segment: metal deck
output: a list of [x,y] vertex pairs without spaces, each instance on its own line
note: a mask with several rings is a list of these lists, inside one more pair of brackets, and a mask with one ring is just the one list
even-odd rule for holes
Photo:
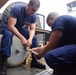
[[25,67],[17,67],[13,68],[8,68],[7,73],[7,75],[51,75],[51,73],[48,73],[46,70],[34,68],[28,68],[28,69]]
[[16,67],[14,68],[8,68],[7,73],[7,75],[34,75],[44,70],[33,68],[28,69],[25,67]]

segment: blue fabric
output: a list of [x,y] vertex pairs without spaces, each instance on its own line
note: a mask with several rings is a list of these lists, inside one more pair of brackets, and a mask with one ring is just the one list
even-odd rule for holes
[[54,31],[58,29],[61,29],[63,33],[62,37],[60,41],[59,46],[72,44],[76,44],[76,17],[73,17],[68,15],[64,15],[59,17],[58,17],[55,21],[52,26],[52,31]]
[[[32,16],[27,15],[25,11],[26,5],[20,5],[16,4],[18,5],[14,4],[16,5],[12,6],[12,8],[10,12],[10,16],[11,16],[17,19],[17,22],[15,26],[19,29],[20,28],[24,26],[25,25],[31,23],[29,24],[33,23],[36,23],[37,21],[37,14],[33,14]],[[6,23],[5,28],[8,24],[8,20],[9,19],[5,20],[5,25]],[[2,27],[4,26],[3,24]]]
[[63,70],[68,70],[73,69],[73,71],[76,67],[76,45],[72,44],[73,45],[68,45],[60,47],[48,52],[45,54],[45,58],[46,62],[49,66],[50,67],[57,71],[61,70],[65,71]]
[[25,7],[27,6],[20,5],[22,6],[17,5],[15,6],[13,6],[11,11],[10,14],[12,16],[17,19],[17,22],[16,27],[20,27],[20,28],[26,24],[31,23],[35,23],[37,20],[37,15],[35,14],[31,15],[33,16],[28,16],[25,11]]
[[4,55],[8,57],[11,55],[11,50],[10,52],[11,48],[12,42],[13,33],[8,30],[9,29],[4,29],[2,32],[3,36],[1,42],[1,51],[2,55]]
[[58,47],[50,51],[45,54],[45,58],[46,62],[49,66],[50,67],[54,69],[54,71],[56,71],[60,73],[60,72],[64,71],[66,73],[68,70],[70,72],[72,69],[74,71],[76,68],[76,17],[73,17],[68,15],[64,15],[59,17],[53,22],[52,27],[52,32],[56,30],[62,30],[63,34],[62,37],[59,42]]
[[[30,23],[35,23],[37,20],[37,16],[38,15],[34,14],[31,16],[27,16],[26,12],[25,11],[26,6],[25,5],[21,5],[17,4],[19,5],[14,5],[11,10],[10,12],[10,16],[11,16],[17,19],[17,21],[16,25],[15,25],[19,32],[27,39],[29,38],[29,31],[27,29],[23,28],[24,25]],[[1,45],[1,51],[2,55],[4,55],[8,57],[10,57],[11,53],[11,50],[10,52],[12,43],[13,34],[10,30],[9,32],[7,25],[8,27],[8,19],[6,19],[4,25],[2,25],[2,33],[3,35]],[[38,47],[38,41],[36,36],[35,35],[32,41],[32,45],[31,48]]]

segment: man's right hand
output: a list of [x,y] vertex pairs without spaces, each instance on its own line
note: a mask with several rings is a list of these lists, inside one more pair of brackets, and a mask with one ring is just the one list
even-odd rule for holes
[[21,42],[23,46],[27,46],[27,41],[24,37],[21,41]]

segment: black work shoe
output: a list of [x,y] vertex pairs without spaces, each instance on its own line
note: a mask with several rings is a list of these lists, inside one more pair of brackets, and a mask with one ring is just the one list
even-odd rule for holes
[[7,75],[7,57],[3,56],[1,56],[0,65],[0,75]]
[[46,66],[39,62],[37,60],[32,53],[32,57],[31,66],[33,68],[45,69],[46,69]]

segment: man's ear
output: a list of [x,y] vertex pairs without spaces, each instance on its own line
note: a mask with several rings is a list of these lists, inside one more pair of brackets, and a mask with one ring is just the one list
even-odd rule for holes
[[28,8],[30,5],[31,4],[27,4]]
[[51,20],[54,20],[56,18],[53,16],[52,15]]

